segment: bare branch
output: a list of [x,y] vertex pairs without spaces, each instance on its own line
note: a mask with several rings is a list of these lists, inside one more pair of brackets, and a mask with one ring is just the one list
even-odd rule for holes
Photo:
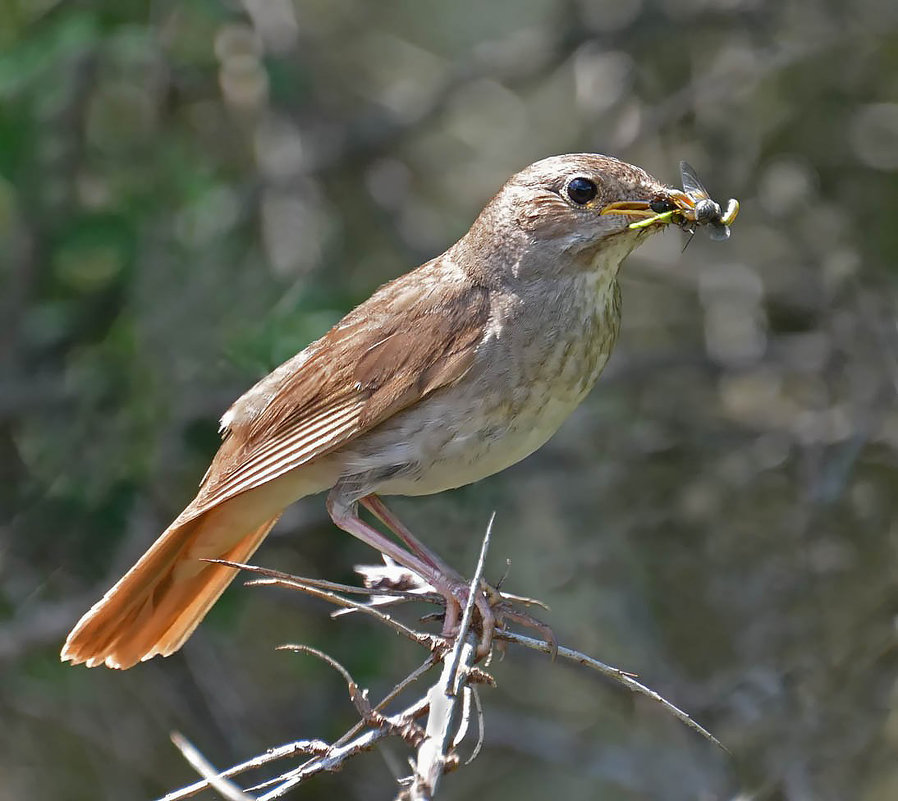
[[[246,584],[284,586],[326,601],[342,610],[360,611],[429,650],[428,659],[396,685],[374,708],[368,701],[368,691],[361,688],[337,659],[306,645],[282,645],[280,649],[309,653],[327,662],[342,675],[361,719],[332,745],[317,740],[299,741],[278,748],[219,773],[189,749],[178,745],[204,777],[201,781],[166,796],[160,801],[179,801],[210,787],[224,794],[222,786],[240,794],[241,801],[250,797],[245,792],[265,792],[254,801],[268,801],[281,797],[302,782],[321,773],[337,770],[350,758],[370,750],[387,737],[398,737],[417,751],[413,774],[399,797],[411,801],[428,801],[435,797],[442,774],[460,763],[454,750],[467,734],[472,713],[477,715],[479,733],[474,750],[465,764],[469,764],[481,750],[484,729],[482,708],[475,684],[495,684],[491,675],[476,667],[479,633],[473,629],[474,609],[483,593],[483,573],[494,521],[494,515],[486,528],[475,572],[470,584],[460,626],[450,651],[446,639],[414,630],[372,606],[376,599],[364,603],[345,596],[351,594],[394,596],[399,603],[408,600],[439,600],[431,593],[422,594],[419,586],[412,592],[390,588],[362,588],[297,577],[282,572],[223,560],[210,560],[261,576]],[[580,664],[655,701],[686,725],[722,749],[720,742],[683,711],[637,680],[635,676],[570,648],[557,645],[550,633],[544,641],[499,628],[494,638]],[[230,777],[273,761],[298,756],[307,757],[303,763],[242,792],[225,780]],[[386,714],[386,707],[438,662],[444,663],[440,677],[426,693],[396,714]],[[531,626],[539,622],[506,606],[511,597],[492,590],[489,601],[502,610],[500,620],[521,622]],[[423,730],[417,721],[426,714],[428,719]]]
[[[300,740],[275,748],[270,749],[264,754],[255,757],[221,772],[217,776],[223,778],[228,778],[246,771],[258,768],[277,760],[302,755],[306,756],[310,755],[325,754],[332,748],[323,740]],[[211,783],[209,779],[205,779],[168,794],[157,801],[178,801],[192,796],[210,787]]]
[[478,724],[478,739],[472,752],[464,764],[469,765],[477,758],[482,748],[485,737],[485,729],[483,708],[479,692],[476,686],[472,686],[468,688],[474,701]]
[[451,732],[469,671],[474,663],[477,647],[477,635],[470,630],[477,593],[481,592],[481,581],[495,517],[494,512],[486,528],[474,576],[469,587],[469,593],[454,647],[448,659],[444,660],[444,667],[440,679],[428,692],[430,705],[425,738],[418,750],[414,776],[409,795],[413,801],[428,801],[435,796],[440,779],[446,768],[452,736]]
[[414,746],[418,745],[424,734],[418,726],[406,719],[395,719],[380,713],[372,708],[368,699],[367,690],[362,690],[349,673],[337,660],[316,648],[303,645],[282,645],[277,649],[311,654],[324,661],[340,673],[346,681],[350,698],[361,718],[363,723],[375,728],[388,728],[389,733],[397,735]]
[[[300,591],[344,608],[355,610],[374,617],[383,623],[417,644],[426,646],[432,650],[446,646],[444,638],[415,631],[375,608],[309,584],[303,579],[281,572],[246,564],[224,560],[210,559],[206,561],[222,564],[264,576],[264,578],[246,582],[246,586],[261,586],[268,585],[281,586]],[[420,600],[421,596],[415,596],[415,600]]]
[[[393,734],[390,728],[384,727],[370,730],[341,746],[331,748],[326,755],[312,759],[299,768],[274,780],[280,783],[270,792],[258,797],[257,801],[268,801],[281,797],[305,779],[322,772],[338,770],[346,760],[362,752],[371,750],[377,742]],[[428,709],[428,701],[421,699],[392,718],[398,727],[400,721],[411,721],[423,715]],[[250,789],[255,789],[273,784],[273,781]]]
[[[240,773],[261,767],[273,761],[299,756],[326,757],[329,761],[322,763],[320,770],[332,769],[333,760],[342,760],[373,747],[377,741],[388,735],[387,731],[373,739],[367,747],[362,743],[355,743],[345,751],[337,750],[350,743],[365,726],[365,722],[361,720],[331,745],[321,740],[300,740],[269,750],[265,753],[221,772],[219,776],[229,778]],[[428,659],[396,685],[374,708],[375,713],[381,711],[410,685],[433,667],[435,660],[431,653]],[[296,776],[301,780],[315,774],[314,759],[305,763],[296,770],[257,785],[250,789],[255,790],[274,785]],[[157,801],[178,801],[193,796],[209,787],[211,782],[204,780],[168,794]],[[418,711],[415,704],[402,712],[398,717],[418,716],[426,711],[426,704]]]
[[635,679],[634,675],[606,664],[576,650],[545,641],[538,640],[512,632],[503,630],[496,633],[496,638],[513,643],[550,655],[556,656],[585,666],[621,684],[633,692],[641,694],[658,703],[680,721],[726,752],[730,753],[720,741],[683,711],[655,691],[647,687]]
[[191,743],[178,732],[173,732],[170,736],[173,743],[180,751],[189,764],[207,781],[209,785],[228,801],[255,801],[252,797],[243,792],[238,786],[223,777],[219,773]]

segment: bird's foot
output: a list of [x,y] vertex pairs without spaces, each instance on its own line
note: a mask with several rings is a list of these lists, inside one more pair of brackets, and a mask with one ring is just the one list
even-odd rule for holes
[[[442,635],[448,639],[454,639],[458,636],[463,612],[469,601],[470,587],[462,581],[454,579],[446,582],[446,586],[437,588],[445,601],[445,611],[443,617]],[[486,586],[484,584],[474,597],[475,614],[472,621],[472,628],[480,635],[475,656],[478,661],[489,655],[497,622]]]
[[[504,601],[493,606],[500,630],[506,628],[506,622],[514,622],[538,632],[541,638],[550,646],[552,660],[556,658],[558,650],[558,642],[553,630],[549,625],[526,612],[521,611],[515,608],[512,602]],[[540,605],[545,607],[543,603],[536,602]]]
[[[557,653],[558,644],[552,628],[527,612],[520,610],[516,605],[539,606],[548,610],[548,606],[540,600],[503,593],[483,581],[474,601],[476,613],[474,627],[480,634],[477,652],[477,659],[485,658],[490,652],[495,632],[504,630],[509,621],[537,631],[544,641],[551,646],[553,660]],[[469,600],[470,587],[460,582],[453,582],[445,594],[441,591],[446,602],[446,609],[443,621],[443,637],[455,638],[458,633],[462,611]]]
[[[409,593],[399,598],[392,596],[374,597],[371,603],[378,606],[389,605],[421,595],[430,594],[441,596],[444,604],[442,612],[425,616],[422,620],[442,619],[441,636],[450,641],[458,637],[462,616],[470,595],[470,586],[458,573],[446,571],[430,577],[430,581],[388,559],[386,565],[357,565],[356,569],[364,578],[365,586],[372,589],[385,589]],[[538,606],[548,611],[548,606],[539,600],[503,592],[483,580],[474,600],[475,607],[471,627],[479,636],[476,656],[479,661],[488,656],[492,647],[495,631],[506,629],[506,623],[516,623],[535,630],[556,651],[557,643],[552,628],[518,607],[523,606]]]

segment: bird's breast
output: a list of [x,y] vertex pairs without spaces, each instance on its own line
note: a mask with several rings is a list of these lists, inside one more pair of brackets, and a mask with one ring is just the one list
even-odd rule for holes
[[391,474],[370,490],[385,494],[424,495],[471,483],[499,471],[521,460],[545,443],[586,396],[607,362],[618,333],[620,315],[618,287],[613,280],[603,287],[589,281],[569,292],[546,291],[541,294],[535,286],[529,294],[509,293],[493,299],[491,319],[471,370],[455,384],[443,388],[359,438],[346,454],[346,474]]

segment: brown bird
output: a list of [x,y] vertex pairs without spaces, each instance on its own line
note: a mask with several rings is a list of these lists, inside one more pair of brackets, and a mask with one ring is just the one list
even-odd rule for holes
[[[630,229],[630,219],[690,208],[689,198],[633,166],[603,155],[577,154],[545,158],[513,176],[486,206],[467,233],[445,253],[385,285],[319,339],[263,379],[233,404],[221,419],[222,443],[195,498],[130,570],[83,616],[64,642],[62,660],[124,669],[156,655],[167,656],[181,647],[235,575],[235,570],[202,559],[249,560],[289,503],[328,489],[327,508],[334,523],[421,576],[447,599],[444,633],[452,634],[467,591],[463,581],[391,514],[378,495],[424,495],[478,481],[523,459],[544,444],[589,392],[611,353],[620,326],[619,266],[630,251],[677,216],[664,213],[658,223]],[[405,544],[405,548],[359,517],[361,503]],[[477,597],[487,648],[493,623],[488,600]]]

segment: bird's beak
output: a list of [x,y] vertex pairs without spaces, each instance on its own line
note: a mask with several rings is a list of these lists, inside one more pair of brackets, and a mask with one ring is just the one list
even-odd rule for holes
[[650,205],[651,201],[619,201],[608,204],[600,210],[600,215],[613,214],[619,214],[629,216],[636,218],[647,218],[655,216],[655,212],[651,210]]
[[[653,222],[678,222],[682,217],[682,213],[691,211],[694,207],[694,201],[684,192],[673,189],[666,189],[663,194],[649,200],[635,200],[619,201],[608,204],[600,211],[600,215],[613,214],[620,214],[643,220],[648,224],[649,219]],[[656,199],[665,199],[670,201],[674,204],[675,208],[669,211],[659,213],[652,210],[651,205]]]
[[[628,229],[640,229],[655,225],[677,224],[682,225],[693,216],[694,202],[685,192],[667,188],[663,193],[655,196],[652,200],[620,201],[608,204],[601,210],[600,214],[620,214],[636,219],[628,225]],[[674,207],[666,211],[656,212],[651,208],[659,200],[667,200]]]

